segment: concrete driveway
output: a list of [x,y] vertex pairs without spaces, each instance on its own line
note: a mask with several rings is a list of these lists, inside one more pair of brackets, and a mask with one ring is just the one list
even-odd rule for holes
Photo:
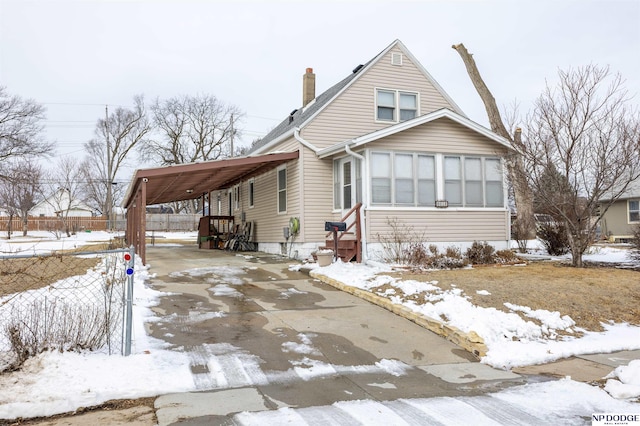
[[198,250],[196,246],[156,247],[146,249],[150,272],[156,274],[150,283],[154,288],[171,293],[155,309],[161,320],[148,325],[150,334],[189,354],[194,383],[201,392],[160,396],[155,403],[158,424],[234,424],[230,415],[242,411],[271,410],[286,407],[326,406],[338,401],[365,400],[389,401],[404,398],[425,398],[439,396],[468,396],[481,394],[524,382],[521,376],[479,364],[470,354],[439,336],[386,310],[310,278],[306,273],[287,270],[294,261],[262,253],[237,254],[215,250]]

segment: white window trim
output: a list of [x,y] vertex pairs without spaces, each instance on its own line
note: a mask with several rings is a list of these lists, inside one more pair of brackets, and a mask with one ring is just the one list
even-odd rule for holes
[[[393,89],[382,87],[374,87],[374,121],[377,123],[400,123],[400,94],[408,94],[416,96],[416,117],[420,116],[420,92],[408,90]],[[392,92],[394,95],[394,109],[393,120],[383,120],[378,118],[378,91],[388,92]]]
[[[288,205],[288,176],[286,164],[277,168],[276,171],[276,210],[278,215],[283,215],[287,213]],[[279,178],[281,170],[285,170],[285,189],[280,191],[279,184]],[[281,211],[280,206],[280,192],[285,191],[285,209]]]
[[[419,210],[477,211],[504,211],[507,207],[507,190],[505,176],[504,160],[498,156],[480,155],[467,155],[456,153],[439,153],[415,151],[400,151],[372,149],[367,151],[367,163],[370,165],[372,153],[390,154],[391,180],[391,203],[374,203],[371,198],[369,208],[373,210],[383,210],[388,209],[414,211]],[[446,208],[440,208],[433,206],[419,206],[417,198],[417,167],[416,163],[418,156],[429,156],[434,157],[436,194],[436,201],[445,199],[445,178],[444,161],[445,157],[460,157],[461,176],[462,206],[450,206]],[[413,154],[414,168],[414,205],[395,204],[395,172],[394,168],[395,162],[394,158],[396,154]],[[466,206],[464,159],[468,158],[481,158],[482,176],[483,206]],[[500,161],[502,176],[502,184],[503,206],[486,206],[486,182],[485,159],[496,159]],[[368,173],[367,189],[371,195],[373,190],[372,175]]]
[[640,221],[632,221],[631,218],[631,212],[637,210],[631,210],[631,209],[630,205],[632,201],[634,201],[638,202],[639,206],[639,218],[640,216],[640,199],[634,199],[628,199],[626,205],[627,203],[627,213],[626,217],[627,221],[627,224],[632,225],[640,223]]
[[233,210],[236,211],[240,210],[241,206],[241,189],[240,184],[238,184],[233,186]]

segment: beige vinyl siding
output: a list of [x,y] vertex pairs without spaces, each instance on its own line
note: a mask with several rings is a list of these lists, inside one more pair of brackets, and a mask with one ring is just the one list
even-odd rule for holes
[[304,216],[301,220],[301,226],[304,231],[304,242],[324,241],[325,237],[324,225],[325,221],[335,221],[340,219],[340,213],[332,214],[333,206],[333,161],[329,159],[323,160],[319,160],[309,150],[305,150],[305,164],[304,189],[305,211]]
[[278,168],[254,178],[254,208],[248,208],[248,182],[243,182],[244,193],[243,200],[243,208],[246,214],[246,221],[254,221],[255,227],[254,237],[256,242],[284,242],[283,227],[288,226],[290,217],[299,216],[300,204],[298,195],[299,191],[299,183],[298,160],[286,162],[287,178],[287,213],[278,213],[277,196],[277,180]]
[[400,223],[414,228],[415,233],[419,235],[424,234],[427,242],[459,242],[482,241],[504,241],[509,239],[508,232],[508,212],[504,210],[451,210],[411,211],[390,209],[382,210],[368,210],[367,229],[367,238],[369,242],[380,242],[379,235],[388,235],[389,231],[388,218],[397,218]]
[[302,136],[319,148],[323,148],[338,142],[375,131],[394,123],[375,121],[375,88],[399,90],[419,93],[419,114],[423,115],[442,108],[454,109],[425,76],[418,67],[410,61],[409,57],[404,54],[402,67],[391,65],[391,56],[392,52],[401,53],[400,48],[395,48],[390,51],[361,76],[344,92],[322,111],[302,132]]
[[628,204],[628,200],[619,200],[612,205],[606,212],[602,221],[601,220],[602,233],[606,236],[628,236],[633,235],[633,227],[637,225],[637,223],[629,223]]
[[367,148],[374,150],[391,150],[455,154],[501,156],[506,153],[505,147],[447,118],[440,119],[424,124],[367,144]]
[[[289,218],[295,216],[300,218],[300,234],[295,241],[300,243],[324,241],[325,237],[324,225],[325,221],[339,220],[341,217],[340,213],[333,213],[333,160],[319,160],[311,150],[303,146],[294,138],[290,138],[271,148],[269,152],[300,150],[300,159],[296,162],[295,179],[293,174],[289,175],[290,169],[288,168],[288,203],[286,221],[277,220],[273,221],[268,220],[268,211],[277,211],[277,205],[274,195],[273,205],[267,205],[263,208],[258,208],[258,191],[264,192],[270,189],[258,189],[258,178],[256,178],[256,206],[251,214],[257,218],[252,220],[259,221],[257,235],[260,242],[285,241],[282,237],[282,227],[287,226]],[[267,180],[259,187],[272,188],[275,195],[276,181],[274,176],[271,180]],[[266,226],[273,228],[270,232],[258,230]],[[295,192],[291,185],[292,179],[296,180]],[[301,203],[305,204],[304,210],[300,209]]]

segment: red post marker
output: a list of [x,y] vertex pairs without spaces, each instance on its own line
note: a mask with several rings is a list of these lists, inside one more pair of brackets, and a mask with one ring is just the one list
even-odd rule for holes
[[129,253],[125,253],[124,256],[124,260],[126,261],[130,261],[131,259],[131,255]]

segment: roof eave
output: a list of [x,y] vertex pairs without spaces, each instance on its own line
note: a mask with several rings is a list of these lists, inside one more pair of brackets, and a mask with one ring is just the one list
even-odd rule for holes
[[515,150],[511,145],[509,141],[490,130],[457,113],[445,108],[391,126],[379,130],[365,135],[335,144],[318,152],[318,158],[326,158],[343,151],[347,145],[353,149],[373,141],[381,139],[412,128],[444,117],[452,120],[502,145],[509,150]]

